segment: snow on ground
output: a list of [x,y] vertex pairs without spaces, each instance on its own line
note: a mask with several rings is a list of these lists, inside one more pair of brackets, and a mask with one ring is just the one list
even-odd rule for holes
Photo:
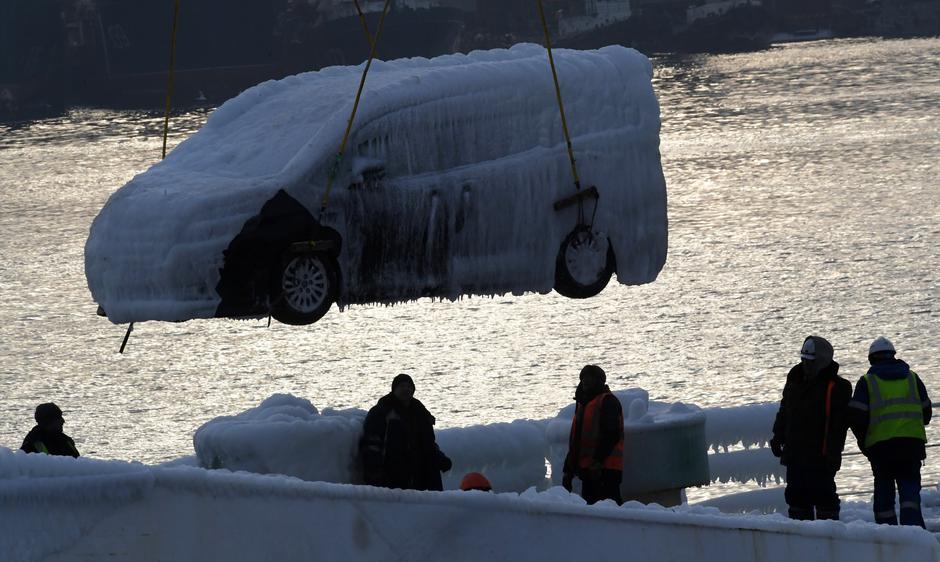
[[[557,457],[573,411],[570,405],[551,420],[514,422],[437,431],[439,443],[455,462],[443,493],[389,490],[338,482],[356,482],[355,453],[364,411],[319,409],[305,399],[279,393],[243,413],[214,419],[197,430],[194,441],[198,455],[156,467],[127,462],[29,455],[0,448],[0,560],[313,560],[415,560],[622,559],[626,548],[630,556],[647,561],[700,560],[745,561],[940,560],[940,543],[929,533],[916,528],[875,526],[867,502],[844,502],[841,522],[796,522],[784,518],[782,488],[766,489],[669,509],[630,502],[621,507],[609,502],[587,507],[581,498],[545,481],[545,458]],[[702,418],[716,416],[725,424],[712,426],[708,443],[762,442],[759,434],[739,427],[759,415],[760,408],[700,409],[687,405],[650,402],[645,390],[633,389],[615,392],[624,406],[627,441],[644,449],[633,455],[648,474],[672,470],[657,462],[650,442],[661,441],[676,449],[683,429],[704,457],[706,442]],[[711,454],[711,464],[722,458],[718,471],[749,479],[765,471],[757,455],[765,448]],[[496,493],[453,491],[463,473],[481,469],[493,482]],[[931,530],[940,518],[940,490],[930,489],[923,492],[925,517]],[[243,472],[198,467],[226,466]],[[644,436],[667,436],[644,442]],[[740,424],[730,423],[737,410]]]
[[402,491],[188,467],[147,467],[129,462],[47,457],[0,450],[0,559],[22,561],[127,560],[456,560],[622,560],[624,556],[651,562],[680,560],[765,561],[822,560],[862,562],[892,560],[940,561],[940,543],[919,528],[878,526],[862,522],[795,522],[779,516],[749,517],[723,515],[714,508],[686,507],[668,509],[631,502],[621,507],[609,502],[587,507],[580,498],[556,487],[543,492],[504,493]]
[[[387,302],[420,297],[424,287],[442,286],[434,296],[457,299],[460,295],[552,290],[559,243],[575,225],[575,207],[554,213],[552,203],[573,193],[574,188],[545,48],[524,44],[507,49],[375,63],[369,73],[349,145],[324,222],[344,238],[339,261],[344,280],[339,302]],[[203,128],[172,151],[168,157],[115,192],[94,221],[85,250],[85,271],[91,293],[113,322],[213,317],[221,300],[216,291],[228,244],[280,189],[318,216],[329,168],[334,164],[362,71],[362,66],[330,68],[258,84],[215,110]],[[646,57],[631,49],[611,46],[595,51],[555,50],[555,60],[583,185],[596,186],[601,194],[593,226],[608,236],[615,251],[618,281],[628,285],[655,280],[666,258],[665,183],[659,158],[659,107],[651,84],[652,66]],[[425,254],[427,230],[448,228],[448,279],[434,279],[417,270],[381,276],[392,284],[381,297],[363,292],[359,271],[370,265],[362,262],[369,224],[383,218],[410,253]],[[360,217],[367,194],[347,189],[369,164],[384,168],[387,206]]]

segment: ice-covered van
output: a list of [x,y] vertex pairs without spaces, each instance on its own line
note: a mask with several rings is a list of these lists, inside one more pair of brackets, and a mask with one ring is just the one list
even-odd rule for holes
[[[510,49],[373,63],[344,158],[336,160],[362,67],[334,67],[260,84],[224,104],[212,114],[205,126],[161,161],[114,193],[92,224],[85,250],[86,278],[99,310],[115,323],[150,320],[178,321],[214,317],[272,317],[287,324],[315,323],[334,303],[391,303],[424,297],[454,299],[460,296],[552,291],[580,299],[599,293],[614,271],[622,284],[653,282],[665,262],[667,245],[666,193],[659,152],[659,109],[651,84],[651,62],[637,51],[613,46],[594,51],[557,51],[555,57],[582,190],[576,194],[546,53],[539,45],[519,45]],[[333,188],[321,213],[330,166],[338,166]]]

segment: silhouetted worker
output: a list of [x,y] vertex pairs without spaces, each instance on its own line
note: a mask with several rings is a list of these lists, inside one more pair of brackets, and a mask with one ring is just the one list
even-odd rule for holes
[[364,423],[364,432],[359,445],[365,482],[371,485],[392,488],[423,490],[443,490],[441,472],[449,471],[453,463],[440,450],[436,442],[433,427],[435,419],[420,401],[414,398],[415,384],[408,374],[399,374],[393,380],[391,393],[382,397],[369,412]]
[[569,438],[569,448],[564,464],[563,485],[570,493],[574,476],[578,476],[582,482],[581,496],[589,505],[608,498],[622,504],[620,488],[622,478],[624,429],[622,408],[619,401],[606,384],[606,375],[602,368],[595,365],[587,365],[580,371],[580,381],[575,394],[576,406]]
[[801,362],[790,369],[773,427],[773,436],[770,445],[773,452],[787,468],[785,498],[789,508],[789,518],[802,520],[825,519],[839,519],[840,503],[835,484],[835,474],[839,471],[847,430],[847,407],[852,391],[850,382],[838,376],[839,364],[833,360],[833,349],[830,343],[822,337],[810,336],[805,339],[800,352]]
[[488,479],[481,472],[470,472],[465,475],[461,481],[460,488],[463,491],[477,490],[487,492],[492,491],[492,487]]
[[64,419],[60,408],[55,403],[43,403],[36,407],[34,417],[37,425],[27,434],[20,449],[29,453],[41,453],[66,456],[79,457],[79,453],[72,439],[63,432]]
[[870,345],[868,358],[871,366],[867,373],[857,381],[854,395],[849,405],[850,423],[860,449],[869,458],[874,478],[874,492],[873,511],[877,523],[897,525],[898,519],[895,509],[895,483],[900,502],[900,524],[925,527],[920,500],[921,481],[920,470],[921,464],[925,457],[926,427],[932,416],[931,402],[924,384],[905,362],[896,358],[894,345],[884,337],[879,337]]

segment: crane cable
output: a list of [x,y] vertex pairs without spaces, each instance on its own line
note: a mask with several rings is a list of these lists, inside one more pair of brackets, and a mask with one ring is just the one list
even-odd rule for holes
[[[568,127],[556,69],[553,57],[550,35],[544,12],[543,0],[537,0],[538,11],[544,35],[546,48],[551,69],[557,101],[558,105],[572,173],[574,180],[576,191],[580,192],[581,186]],[[583,199],[579,197],[579,216],[578,220],[580,224],[584,224]]]
[[[341,144],[328,173],[326,189],[322,198],[318,220],[322,223],[323,216],[328,205],[330,195],[349,137],[358,108],[367,75],[370,69],[376,53],[376,48],[384,27],[384,23],[390,7],[390,0],[385,0],[382,13],[374,40],[370,36],[370,53],[362,73],[352,109]],[[366,32],[369,32],[366,25]],[[362,21],[364,22],[364,15]]]
[[362,10],[360,5],[359,0],[353,0],[362,26],[367,39],[371,48],[375,41],[374,37],[373,37],[369,28],[368,23]]
[[[172,24],[170,57],[165,104],[161,159],[165,159],[167,151],[167,145],[169,122],[174,81],[176,57],[176,43],[178,27],[180,4],[181,0],[174,0],[174,6]],[[123,354],[131,333],[134,327],[134,322],[130,322],[119,350],[119,354]]]

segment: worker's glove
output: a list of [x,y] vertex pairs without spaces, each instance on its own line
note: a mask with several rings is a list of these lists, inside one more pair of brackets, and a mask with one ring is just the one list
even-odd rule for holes
[[562,485],[568,492],[572,492],[573,479],[573,475],[569,473],[565,473],[562,480]]
[[775,438],[770,440],[770,447],[773,455],[778,458],[782,456],[783,450],[783,446],[781,442]]
[[452,467],[452,463],[451,459],[442,453],[441,452],[439,459],[439,468],[441,472],[448,472]]

